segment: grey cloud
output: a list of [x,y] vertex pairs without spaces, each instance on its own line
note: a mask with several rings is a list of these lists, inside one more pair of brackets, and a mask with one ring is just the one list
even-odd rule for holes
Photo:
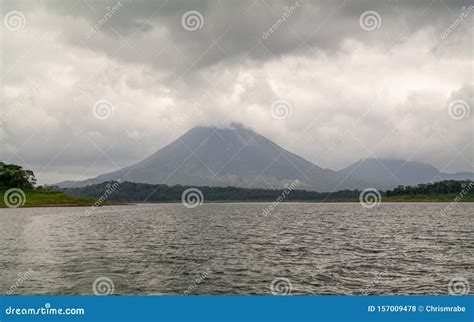
[[[178,68],[181,72],[211,65],[223,60],[227,60],[236,56],[247,55],[255,59],[264,61],[284,54],[301,53],[312,54],[319,51],[334,51],[340,49],[341,43],[349,37],[376,44],[389,46],[404,39],[406,34],[411,34],[423,28],[434,27],[447,27],[466,3],[462,1],[434,2],[430,0],[424,1],[244,1],[131,1],[123,0],[120,8],[101,27],[90,39],[84,39],[84,34],[98,22],[109,8],[117,4],[117,0],[97,3],[87,2],[80,2],[72,8],[69,3],[56,1],[43,3],[46,10],[52,9],[58,14],[85,20],[85,24],[78,28],[68,26],[61,35],[73,45],[85,46],[94,50],[104,52],[113,58],[131,62],[149,64],[159,68]],[[190,10],[198,10],[204,18],[202,29],[192,32],[185,30],[181,24],[181,15]],[[381,15],[381,27],[369,33],[359,27],[359,15],[368,10],[374,10]],[[299,4],[281,25],[277,22],[294,3]],[[276,24],[278,28],[266,39],[262,38],[263,33]],[[263,45],[265,49],[260,48],[259,42]]]
[[[446,107],[452,99],[465,99],[473,109],[472,89],[472,26],[461,24],[443,40],[439,36],[458,16],[464,3],[460,1],[398,1],[303,1],[283,23],[276,22],[295,1],[255,1],[124,1],[121,8],[88,39],[84,36],[116,1],[79,3],[73,7],[66,1],[2,2],[2,11],[21,10],[27,18],[25,31],[11,32],[2,27],[2,113],[11,115],[0,131],[1,146],[0,159],[31,166],[39,175],[40,181],[49,183],[66,179],[82,179],[137,162],[196,125],[223,126],[231,122],[240,122],[321,166],[334,169],[342,168],[370,153],[380,157],[396,157],[428,162],[447,171],[472,171],[474,161],[472,116],[458,121],[450,119]],[[382,18],[381,28],[368,32],[359,27],[359,16],[367,10],[376,10]],[[204,17],[203,29],[188,31],[181,26],[181,16],[189,10],[198,10]],[[278,99],[288,100],[292,107],[292,117],[282,121],[271,118],[271,104]],[[114,107],[114,115],[105,120],[95,119],[92,109],[97,100],[108,100]],[[31,102],[16,110],[12,109],[28,89],[30,80],[41,85]],[[275,24],[277,28],[265,40],[262,33]],[[354,127],[354,122],[370,108],[366,118]]]

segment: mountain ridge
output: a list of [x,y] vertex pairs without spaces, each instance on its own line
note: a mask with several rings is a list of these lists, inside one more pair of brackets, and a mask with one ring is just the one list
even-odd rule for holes
[[374,188],[381,190],[392,189],[401,185],[410,186],[444,180],[474,180],[474,172],[443,173],[430,164],[420,162],[386,158],[370,158],[362,159],[338,171],[322,168],[303,158],[287,150],[253,130],[237,123],[232,123],[226,127],[211,127],[199,126],[192,129],[146,158],[130,166],[81,181],[65,181],[55,184],[61,188],[78,187],[110,181],[126,181],[151,184],[210,186],[224,187],[231,186],[246,188],[281,189],[297,182],[297,189],[322,192],[328,192],[336,190]]
[[338,171],[340,173],[350,175],[354,178],[370,183],[375,188],[383,190],[395,188],[400,185],[407,186],[413,186],[419,184],[425,184],[445,180],[465,180],[467,179],[474,180],[474,173],[468,172],[445,173],[430,164],[421,162],[398,159],[382,158],[366,158],[358,161]]
[[198,126],[193,128],[177,139],[143,160],[133,165],[83,181],[65,181],[57,184],[60,188],[75,187],[115,180],[124,180],[142,183],[157,184],[177,184],[203,186],[232,186],[254,188],[283,188],[294,182],[298,182],[298,189],[325,192],[340,188],[353,189],[367,187],[366,183],[346,176],[335,171],[321,168],[307,160],[285,149],[258,133],[240,124],[233,123],[229,126],[224,128]]

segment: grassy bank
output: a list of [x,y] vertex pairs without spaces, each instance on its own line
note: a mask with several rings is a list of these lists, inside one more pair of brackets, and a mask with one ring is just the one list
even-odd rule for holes
[[[71,196],[61,191],[38,189],[34,190],[25,191],[25,198],[20,200],[25,200],[23,207],[58,207],[62,206],[66,207],[81,206],[91,206],[99,199],[90,197]],[[451,194],[424,195],[420,194],[414,195],[404,195],[390,196],[382,195],[382,202],[452,202],[457,200],[459,202],[474,202],[474,193],[469,193],[464,195],[460,198],[460,194],[450,193]],[[327,202],[359,202],[359,198],[345,198],[328,200],[322,199],[296,199],[286,198],[281,202],[312,202],[316,203]],[[221,200],[205,199],[206,203],[247,202],[266,202],[270,203],[275,201],[275,198],[265,198],[260,200],[250,199],[241,199]],[[180,199],[176,198],[176,200],[153,200],[152,203],[181,203]],[[0,208],[6,208],[4,195],[6,191],[0,191],[1,196],[0,201]],[[125,204],[124,202],[116,201],[104,201],[103,205]],[[18,200],[12,200],[11,203],[16,204]]]
[[[50,190],[30,190],[25,192],[25,199],[19,195],[19,199],[13,199],[9,202],[12,204],[21,204],[23,200],[25,201],[23,207],[37,207],[60,206],[89,206],[93,205],[97,201],[94,199],[70,196],[60,191]],[[0,207],[4,208],[8,206],[5,203],[5,191],[1,191]]]
[[460,195],[459,193],[455,194],[449,194],[427,195],[411,195],[389,196],[391,197],[386,196],[382,196],[382,201],[387,202],[451,202],[458,198],[458,202],[474,202],[474,194],[470,193],[465,195],[463,195],[461,199],[459,199]]

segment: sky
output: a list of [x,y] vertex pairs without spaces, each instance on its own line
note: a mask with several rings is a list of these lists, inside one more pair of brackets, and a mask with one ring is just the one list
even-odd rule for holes
[[142,1],[134,0],[112,1],[50,1],[42,0],[20,1],[0,0],[1,95],[0,160],[21,165],[34,171],[40,184],[88,178],[136,163],[173,141],[195,126],[225,127],[232,122],[241,123],[321,167],[338,170],[366,157],[403,159],[428,163],[446,172],[474,171],[474,90],[473,37],[474,5],[468,1],[410,1],[392,0],[370,1],[229,1]]

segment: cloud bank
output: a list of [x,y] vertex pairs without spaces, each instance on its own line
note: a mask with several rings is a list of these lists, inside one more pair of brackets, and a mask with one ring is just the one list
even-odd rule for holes
[[320,166],[337,170],[365,157],[398,158],[430,163],[446,172],[474,171],[473,7],[462,1],[124,1],[74,1],[2,2],[1,50],[2,124],[0,131],[0,159],[33,169],[42,184],[71,179],[84,179],[138,162],[195,126],[225,126],[232,122],[240,122]]

